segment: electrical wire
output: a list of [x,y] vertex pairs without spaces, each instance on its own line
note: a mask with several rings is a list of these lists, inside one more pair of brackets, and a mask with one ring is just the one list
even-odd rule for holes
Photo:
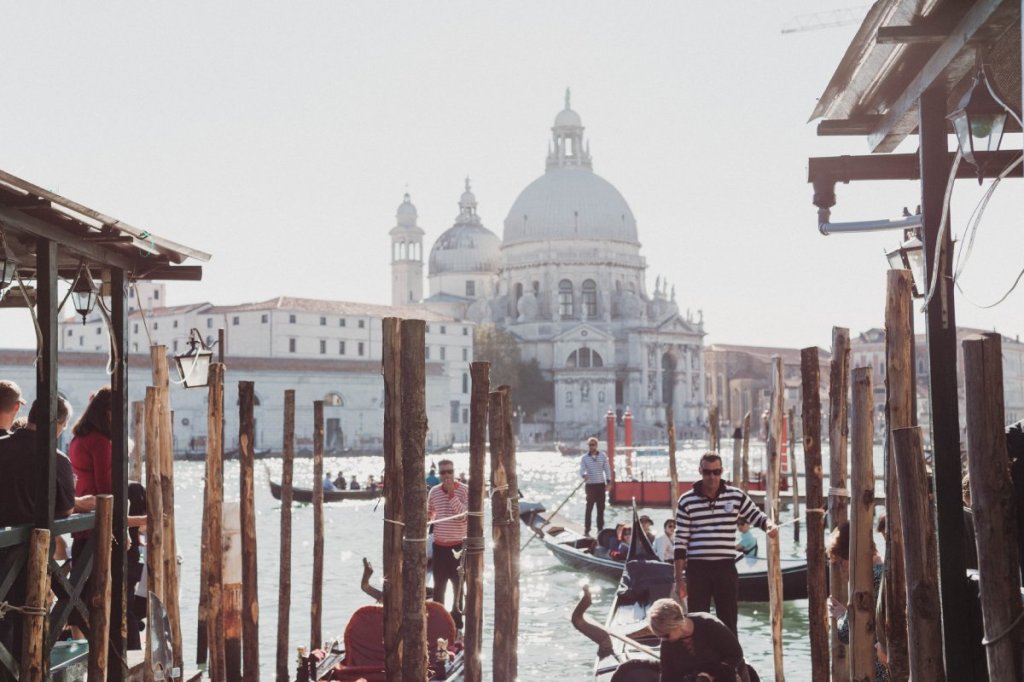
[[927,294],[924,299],[921,311],[925,312],[936,291],[939,278],[939,269],[945,236],[948,225],[950,203],[953,185],[957,175],[958,168],[962,158],[962,150],[958,149],[947,183],[943,201],[943,207],[931,271],[932,275]]

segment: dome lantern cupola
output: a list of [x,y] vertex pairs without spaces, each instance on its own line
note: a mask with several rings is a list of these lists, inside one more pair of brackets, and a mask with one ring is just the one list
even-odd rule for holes
[[573,110],[570,105],[571,90],[567,87],[565,95],[565,108],[557,114],[552,128],[553,140],[553,145],[549,146],[549,152],[547,160],[547,168],[576,167],[591,168],[591,158],[588,144],[584,147],[583,136],[584,127],[578,113]]

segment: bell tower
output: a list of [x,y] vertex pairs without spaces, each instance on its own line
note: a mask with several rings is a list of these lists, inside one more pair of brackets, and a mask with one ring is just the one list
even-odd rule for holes
[[417,224],[418,212],[411,202],[409,193],[405,193],[396,215],[396,224],[389,232],[391,240],[391,271],[392,305],[405,305],[418,302],[423,298],[423,252],[422,245],[424,232]]

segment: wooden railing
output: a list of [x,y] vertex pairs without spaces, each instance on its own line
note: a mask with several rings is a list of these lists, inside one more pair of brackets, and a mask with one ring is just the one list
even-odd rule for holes
[[[52,549],[48,565],[51,589],[56,596],[56,601],[50,611],[48,629],[45,644],[45,658],[49,657],[50,652],[74,613],[74,622],[90,641],[89,613],[84,590],[92,571],[93,557],[93,543],[87,542],[81,550],[81,556],[75,557],[74,566],[68,561],[59,562],[54,559]],[[0,603],[7,602],[10,591],[18,577],[25,571],[28,553],[28,544],[32,529],[31,523],[19,526],[0,528]],[[94,529],[95,513],[75,515],[54,521],[51,537]],[[16,681],[19,677],[19,660],[21,652],[11,652],[0,641],[0,679],[5,679],[5,675]],[[15,602],[12,606],[23,606]]]

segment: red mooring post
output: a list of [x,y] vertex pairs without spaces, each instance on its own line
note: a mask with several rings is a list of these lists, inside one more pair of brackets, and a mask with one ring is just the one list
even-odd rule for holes
[[624,449],[627,460],[627,477],[632,479],[633,450],[632,451],[633,437],[633,416],[627,406],[624,416]]
[[607,446],[607,454],[609,466],[613,483],[615,479],[615,468],[614,464],[615,444],[616,416],[610,408],[606,414]]

